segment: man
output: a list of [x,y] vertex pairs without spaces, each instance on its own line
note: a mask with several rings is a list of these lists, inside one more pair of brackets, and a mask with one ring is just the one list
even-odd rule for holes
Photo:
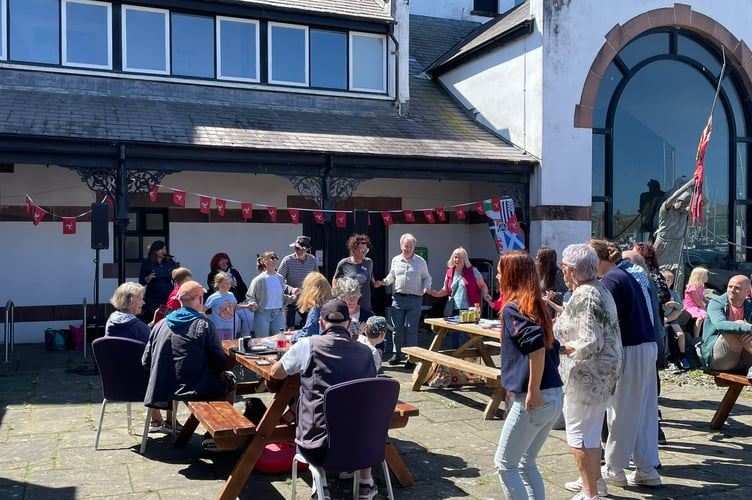
[[[301,454],[308,460],[311,465],[320,467],[324,460],[327,449],[327,431],[325,426],[323,400],[326,389],[339,383],[356,379],[374,377],[377,369],[370,349],[362,343],[352,339],[348,330],[350,319],[347,303],[338,299],[331,299],[321,307],[319,322],[322,333],[318,336],[305,337],[291,347],[272,367],[271,373],[274,378],[282,379],[290,375],[300,374],[300,396],[298,405],[296,435],[295,441]],[[376,495],[377,490],[369,469],[360,471],[360,500],[370,500]],[[326,475],[321,469],[321,477],[326,489]]]
[[[390,317],[394,333],[393,338],[394,355],[389,360],[389,365],[397,365],[406,358],[401,352],[401,347],[417,345],[417,339],[423,295],[430,292],[432,280],[425,260],[420,256],[415,254],[416,239],[412,234],[406,233],[400,237],[400,245],[401,253],[392,259],[390,271],[386,277],[380,283],[385,286],[394,284],[393,299]],[[414,368],[414,363],[405,362],[405,368]]]
[[[297,298],[298,291],[302,285],[304,278],[311,272],[317,270],[317,261],[316,257],[308,252],[311,248],[311,242],[310,237],[301,235],[297,237],[295,241],[288,246],[295,248],[293,253],[288,255],[283,258],[277,271],[284,279],[288,290],[285,291],[294,297],[286,306],[286,329],[292,329],[296,328]],[[305,323],[307,313],[301,313],[301,325]]]
[[719,371],[738,372],[747,372],[747,378],[752,377],[752,325],[750,321],[752,317],[752,302],[746,298],[751,286],[750,279],[743,275],[735,275],[729,279],[726,293],[711,300],[707,308],[707,316],[704,323],[701,349],[702,353],[702,361],[705,368]]
[[[189,400],[193,401],[226,399],[234,403],[235,375],[224,371],[227,364],[227,359],[213,324],[203,315],[203,299],[205,290],[198,282],[191,280],[180,285],[177,295],[182,308],[170,313],[153,327],[142,358],[142,365],[149,373],[149,380],[144,402],[146,407],[170,409],[172,401]],[[215,449],[213,441],[208,436],[202,444],[207,449]]]

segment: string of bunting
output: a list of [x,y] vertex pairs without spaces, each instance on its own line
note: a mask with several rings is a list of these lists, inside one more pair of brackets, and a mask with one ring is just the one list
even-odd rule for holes
[[[521,234],[511,198],[492,198],[487,200],[458,204],[452,207],[458,220],[467,220],[467,206],[473,209],[480,215],[485,215],[489,222],[489,228],[496,241],[499,251],[517,248],[524,248],[521,238]],[[253,203],[224,198],[192,192],[164,185],[150,183],[148,197],[151,202],[156,202],[160,188],[172,192],[174,205],[185,207],[188,195],[199,197],[199,212],[207,215],[211,212],[212,201],[219,217],[224,217],[228,203],[240,205],[242,219],[249,220],[253,218]],[[393,214],[402,212],[405,223],[415,223],[415,213],[422,213],[428,223],[445,222],[447,218],[447,209],[442,207],[408,210],[368,210],[368,224],[371,225],[370,214],[380,214],[385,226],[394,224]],[[76,234],[76,220],[91,214],[91,209],[73,217],[62,217],[50,212],[36,204],[28,194],[25,196],[26,212],[32,214],[32,222],[36,226],[48,215],[62,220],[62,234]],[[347,227],[348,211],[300,208],[286,208],[292,224],[300,224],[300,212],[312,212],[316,223],[325,224],[325,213],[333,213],[336,226],[342,228]],[[276,222],[278,210],[275,206],[259,203],[255,205],[266,209],[272,222]],[[111,195],[105,195],[101,201],[112,206],[113,202]]]

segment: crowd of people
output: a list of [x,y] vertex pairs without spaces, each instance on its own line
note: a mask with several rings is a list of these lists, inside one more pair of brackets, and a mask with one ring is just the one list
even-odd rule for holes
[[[446,316],[484,300],[495,307],[501,321],[501,378],[511,400],[494,460],[506,498],[545,498],[544,484],[535,460],[550,431],[562,417],[579,478],[563,485],[579,499],[597,499],[608,494],[608,485],[660,486],[658,445],[665,439],[658,423],[659,368],[668,353],[676,370],[687,370],[695,344],[704,368],[752,374],[752,308],[750,278],[740,275],[730,278],[726,293],[709,301],[703,293],[708,271],[699,267],[692,272],[683,297],[673,287],[674,273],[661,267],[652,244],[644,241],[625,251],[602,239],[565,247],[560,262],[553,247],[540,248],[535,259],[526,251],[503,252],[496,267],[500,295],[495,302],[482,275],[471,265],[465,248],[456,248],[450,256],[441,288],[434,290],[426,261],[415,253],[416,238],[404,233],[387,275],[380,281],[373,276],[373,263],[367,256],[371,243],[367,235],[353,235],[346,243],[350,255],[338,263],[331,283],[318,270],[309,237],[299,236],[290,246],[296,250],[280,262],[276,252],[266,251],[257,258],[257,275],[247,287],[225,252],[212,257],[207,283],[212,293],[193,280],[191,270],[177,266],[162,241],[154,242],[136,283],[123,283],[110,301],[116,310],[107,321],[106,334],[134,338],[145,343],[143,366],[150,373],[146,406],[170,411],[173,399],[233,398],[234,375],[226,371],[221,341],[250,333],[261,338],[287,331],[294,345],[272,368],[276,378],[301,373],[301,400],[297,412],[296,444],[314,467],[320,462],[326,433],[321,404],[325,388],[353,378],[374,376],[383,362],[413,368],[401,352],[404,347],[416,345],[423,296],[448,297]],[[388,319],[372,313],[371,287],[392,286],[392,302]],[[369,500],[378,492],[368,469],[360,471],[361,499]],[[151,429],[172,431],[170,413],[164,421],[156,411]],[[153,319],[149,326],[138,317]]]

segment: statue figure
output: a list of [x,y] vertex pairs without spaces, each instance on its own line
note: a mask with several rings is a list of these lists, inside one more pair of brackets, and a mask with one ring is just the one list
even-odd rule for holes
[[692,188],[696,180],[691,179],[687,182],[686,177],[680,177],[675,183],[675,189],[661,204],[658,215],[658,226],[655,232],[654,248],[660,265],[671,270],[674,274],[681,273],[682,249],[685,235],[689,220],[689,210],[692,194]]
[[639,205],[639,210],[641,222],[639,232],[652,234],[655,226],[654,223],[656,214],[659,206],[660,200],[664,197],[665,193],[660,188],[660,183],[655,179],[650,179],[647,184],[649,190],[640,194]]

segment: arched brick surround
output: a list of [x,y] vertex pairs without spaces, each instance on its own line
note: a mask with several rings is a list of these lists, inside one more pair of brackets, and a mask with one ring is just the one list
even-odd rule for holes
[[727,64],[736,66],[742,76],[748,94],[752,94],[752,52],[745,42],[738,39],[722,25],[706,15],[692,11],[691,6],[683,4],[674,4],[674,8],[662,8],[640,14],[622,25],[617,24],[605,35],[606,41],[596,56],[591,66],[584,84],[579,104],[575,107],[574,126],[578,128],[592,128],[594,106],[601,80],[606,70],[618,52],[633,39],[648,30],[658,27],[667,26],[685,28],[698,34],[725,50]]

